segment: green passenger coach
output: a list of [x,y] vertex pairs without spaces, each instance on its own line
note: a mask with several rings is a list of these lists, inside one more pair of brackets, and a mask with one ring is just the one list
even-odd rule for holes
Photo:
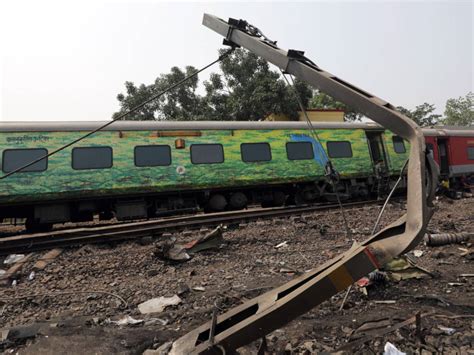
[[[54,223],[91,220],[96,213],[102,218],[145,218],[180,210],[203,210],[217,211],[242,208],[255,203],[267,206],[278,206],[287,203],[308,203],[333,199],[333,188],[325,180],[325,165],[329,158],[341,177],[337,190],[345,198],[367,198],[375,188],[375,164],[383,164],[389,176],[398,175],[408,156],[409,148],[404,141],[374,124],[326,123],[314,123],[315,136],[303,122],[202,122],[120,121],[70,147],[0,181],[0,218],[27,218],[27,228],[48,227]],[[0,163],[3,175],[47,154],[100,126],[103,122],[40,123],[24,122],[0,123]]]

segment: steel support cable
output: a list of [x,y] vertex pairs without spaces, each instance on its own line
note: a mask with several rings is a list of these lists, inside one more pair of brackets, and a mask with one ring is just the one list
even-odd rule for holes
[[119,120],[120,120],[141,108],[184,83],[210,67],[224,59],[234,51],[235,47],[233,47],[221,55],[217,59],[198,70],[162,91],[130,109],[105,124],[70,142],[37,159],[30,162],[0,177],[0,180],[4,179],[29,167],[79,142],[104,129]]
[[379,213],[371,234],[374,235],[377,230],[379,224],[382,216],[387,205],[393,194],[400,183],[403,177],[404,172],[406,168],[408,165],[409,160],[407,159],[404,164],[401,170],[399,177],[391,190],[384,203]]
[[[326,153],[324,156],[326,162],[325,169],[325,173],[332,186],[336,196],[337,202],[339,206],[341,213],[342,218],[346,229],[346,233],[347,237],[351,237],[351,232],[348,223],[336,185],[334,181],[334,176],[340,176],[335,170],[329,157]],[[285,80],[288,85],[293,91],[295,95],[299,105],[305,117],[306,122],[308,125],[313,139],[320,144],[322,148],[322,144],[318,134],[307,114],[307,112],[304,106],[300,96],[297,91],[295,85],[292,75],[290,75],[291,83],[288,80],[283,70],[280,70]],[[322,159],[323,155],[322,153],[323,149],[318,149],[318,153]]]

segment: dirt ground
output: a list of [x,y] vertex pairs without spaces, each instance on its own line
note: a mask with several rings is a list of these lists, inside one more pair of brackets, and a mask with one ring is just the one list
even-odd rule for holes
[[[223,235],[225,243],[218,249],[196,253],[190,261],[176,264],[164,262],[155,255],[156,245],[166,236],[152,240],[131,241],[114,245],[87,245],[66,250],[42,270],[29,279],[34,262],[46,252],[36,253],[27,261],[17,284],[0,287],[0,328],[21,327],[10,331],[17,339],[0,341],[0,350],[8,354],[137,354],[175,339],[210,319],[214,304],[220,313],[285,282],[348,249],[354,240],[361,241],[368,238],[380,206],[346,209],[351,236],[347,236],[338,211],[319,212],[291,218],[265,220],[237,226],[229,226]],[[340,309],[345,292],[340,293],[313,310],[267,336],[268,353],[302,354],[338,351],[341,346],[366,335],[367,341],[344,350],[350,353],[382,353],[388,341],[402,351],[420,353],[473,353],[474,338],[473,267],[471,242],[434,247],[418,245],[416,255],[410,254],[410,259],[430,273],[420,278],[412,278],[397,282],[390,280],[376,282],[364,289],[357,286],[352,287],[342,309]],[[437,210],[429,226],[429,232],[474,232],[474,198],[458,200],[441,199],[437,204]],[[182,303],[165,308],[164,312],[144,315],[139,312],[137,305],[154,297],[179,295]],[[403,203],[392,202],[388,207],[382,221],[382,226],[403,213]],[[421,312],[421,326],[417,330],[414,322],[384,335],[379,333],[410,318]],[[191,241],[204,232],[174,233],[178,241]],[[113,323],[127,315],[142,322],[136,325],[119,326]],[[257,353],[257,341],[239,350],[243,354]],[[287,245],[276,249],[276,245],[286,241]]]

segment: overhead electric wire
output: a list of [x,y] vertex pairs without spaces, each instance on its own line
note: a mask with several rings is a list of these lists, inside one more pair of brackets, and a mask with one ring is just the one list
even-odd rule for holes
[[162,91],[130,109],[105,124],[70,142],[62,146],[43,156],[7,173],[0,177],[0,180],[4,179],[29,167],[77,143],[102,130],[121,119],[143,107],[147,104],[157,99],[168,92],[174,89],[213,65],[221,61],[229,55],[235,48],[233,47],[221,55],[217,59],[174,84]]
[[[284,72],[280,69],[281,72],[285,80],[288,85],[293,91],[300,107],[304,115],[310,130],[310,133],[315,141],[320,144],[321,148],[322,149],[318,149],[318,154],[322,157],[322,151],[325,151],[322,147],[321,141],[318,134],[313,125],[307,114],[307,112],[304,106],[300,96],[297,91],[295,85],[292,75],[290,77],[292,84],[290,84]],[[328,155],[325,155],[326,163],[325,170],[329,180],[333,188],[341,213],[342,218],[346,229],[346,234],[348,238],[351,236],[351,232],[348,223],[336,185],[331,175],[331,171],[329,173],[327,172],[328,164],[330,170],[335,171],[334,170],[332,163]]]
[[408,164],[409,160],[407,159],[404,164],[401,170],[399,177],[391,190],[384,203],[379,213],[375,224],[372,231],[372,235],[374,235],[377,230],[379,224],[382,216],[386,207],[394,192],[398,186],[401,181],[403,177],[404,172]]

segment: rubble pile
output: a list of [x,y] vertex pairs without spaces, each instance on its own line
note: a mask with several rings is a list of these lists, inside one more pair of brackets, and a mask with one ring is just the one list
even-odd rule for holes
[[[78,248],[40,252],[19,256],[0,257],[0,325],[1,329],[0,351],[13,352],[20,349],[26,354],[57,353],[119,353],[140,354],[148,349],[147,354],[166,353],[171,341],[218,314],[272,288],[284,283],[348,249],[354,242],[366,239],[371,232],[380,206],[347,209],[346,214],[351,233],[347,236],[339,210],[317,212],[289,218],[278,218],[183,233],[167,234],[150,240],[107,245],[85,245]],[[343,351],[350,353],[442,352],[467,353],[473,348],[474,322],[473,288],[474,278],[472,238],[464,235],[474,232],[474,198],[453,201],[444,199],[437,202],[438,208],[428,228],[428,235],[450,234],[443,239],[455,242],[431,246],[424,243],[406,255],[386,265],[283,328],[275,331],[266,337],[267,352],[303,354]],[[403,213],[403,203],[394,202],[389,204],[381,223],[382,227]],[[241,353],[256,353],[260,342],[241,348]]]

